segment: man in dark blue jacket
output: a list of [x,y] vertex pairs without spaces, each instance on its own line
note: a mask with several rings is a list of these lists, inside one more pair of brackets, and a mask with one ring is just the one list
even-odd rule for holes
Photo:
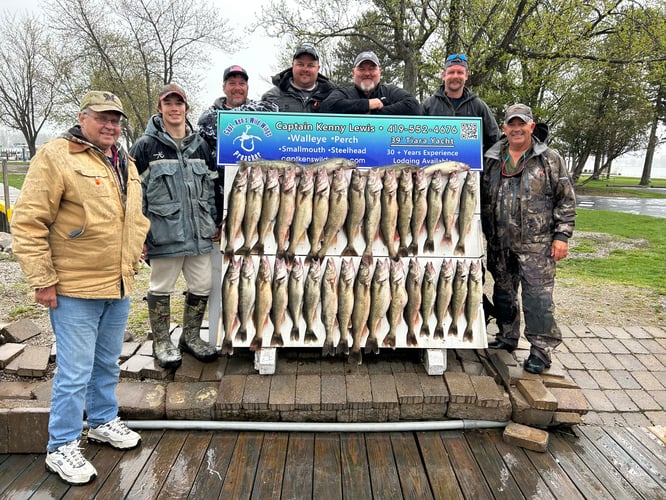
[[[158,113],[152,116],[143,135],[130,150],[142,179],[143,193],[143,211],[152,224],[146,242],[146,256],[151,262],[151,275],[147,299],[153,339],[153,353],[161,367],[176,368],[182,363],[181,350],[188,352],[201,361],[207,362],[217,359],[217,349],[200,338],[200,330],[212,284],[211,253],[213,249],[212,241],[219,236],[219,218],[216,213],[214,178],[217,174],[208,145],[200,135],[194,132],[186,117],[189,107],[184,90],[174,83],[163,87],[159,94]],[[181,336],[177,348],[170,341],[170,298],[181,271],[185,277],[187,288]]]
[[377,55],[371,51],[363,51],[356,57],[352,71],[354,86],[335,90],[321,103],[320,112],[329,113],[391,115],[422,115],[421,105],[416,98],[403,89],[395,85],[381,83],[381,67]]

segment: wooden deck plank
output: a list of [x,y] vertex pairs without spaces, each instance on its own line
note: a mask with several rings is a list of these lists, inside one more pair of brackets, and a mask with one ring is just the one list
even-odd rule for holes
[[451,460],[451,463],[465,498],[492,498],[492,493],[474,456],[462,432],[460,431],[447,431],[439,433]]
[[138,499],[155,498],[162,487],[177,457],[181,452],[188,433],[180,431],[168,431],[163,434],[154,451],[150,456],[127,494],[127,498],[134,499]]
[[599,427],[586,427],[581,430],[589,440],[607,459],[620,473],[623,477],[627,478],[634,489],[644,498],[664,498],[664,491],[642,468],[633,458],[614,441],[612,437]]
[[540,500],[546,500],[555,499],[555,497],[539,474],[534,473],[534,469],[532,464],[522,448],[505,443],[502,439],[498,439],[494,444],[523,494],[527,498],[537,498]]
[[[0,491],[0,498],[11,499],[15,499],[28,498],[38,490],[44,482],[51,474],[45,469],[44,460],[37,455],[29,455],[34,459],[30,463],[17,474],[4,490]],[[4,470],[5,464],[0,464],[0,476],[4,476]]]
[[[663,459],[666,454],[662,454],[660,458],[655,457],[649,449],[648,449],[625,428],[614,427],[605,429],[606,433],[610,435],[642,468],[662,489],[666,490],[666,464]],[[666,491],[664,491],[661,498],[666,498]]]
[[442,441],[436,433],[430,432],[418,432],[416,435],[431,489],[435,498],[442,499],[462,499],[463,495],[457,482],[455,473],[453,469],[447,452]]
[[203,461],[207,449],[211,441],[213,433],[209,431],[194,431],[188,433],[183,446],[182,450],[178,455],[164,484],[158,494],[157,498],[169,499],[176,498],[185,498],[189,493]]
[[234,450],[220,494],[220,498],[238,500],[245,499],[249,499],[251,495],[263,439],[263,433],[259,432],[242,432],[238,436]]
[[314,433],[291,433],[289,437],[282,489],[282,498],[291,499],[312,499],[314,448]]
[[614,499],[613,495],[605,488],[603,484],[590,469],[585,462],[571,447],[562,437],[552,432],[550,439],[548,449],[584,497],[588,498],[603,499]]
[[363,500],[372,498],[372,491],[369,476],[369,469],[364,435],[361,433],[341,433],[339,437],[340,441],[341,467],[341,475],[343,498]]
[[41,461],[43,466],[44,455],[28,454],[23,455],[13,454],[6,459],[2,464],[2,468],[0,468],[0,493],[3,493],[6,488],[26,469],[30,467],[35,461]]
[[134,449],[122,452],[121,460],[106,478],[102,487],[98,490],[97,494],[99,498],[123,498],[132,487],[147,461],[151,456],[164,434],[163,430],[141,431],[142,440],[140,446]]
[[432,493],[414,434],[410,432],[402,432],[398,433],[391,433],[390,436],[397,469],[403,495],[406,498],[415,498],[424,499],[433,498]]
[[560,436],[582,460],[590,469],[597,479],[603,484],[605,489],[615,498],[624,498],[629,499],[640,498],[639,494],[625,478],[597,448],[592,443],[584,433],[581,433],[579,439],[572,436]]
[[324,498],[328,500],[342,499],[341,466],[341,459],[339,437],[339,433],[319,433],[315,435],[314,452],[313,491],[313,498]]
[[203,498],[216,498],[218,497],[223,485],[239,433],[235,432],[215,432],[209,444],[205,454],[205,459],[200,468],[191,488],[188,498],[198,499]]
[[540,474],[542,478],[556,497],[568,500],[584,498],[575,485],[564,471],[559,466],[553,457],[548,451],[544,452],[537,452],[529,450],[524,451],[536,469],[536,473]]
[[502,499],[514,499],[523,498],[522,492],[510,472],[494,444],[497,440],[502,439],[500,431],[495,430],[491,431],[471,431],[465,433],[466,439],[491,489],[495,493],[495,498]]
[[101,488],[123,457],[124,451],[115,449],[109,446],[102,445],[88,444],[85,453],[91,452],[91,456],[88,457],[97,470],[98,474],[97,478],[92,482],[83,486],[73,487],[68,490],[66,496],[67,500],[77,500],[75,499],[87,500],[91,498],[95,498]]
[[256,500],[278,498],[280,497],[284,475],[284,467],[286,458],[288,442],[288,433],[266,433],[263,440],[261,452],[254,484],[252,492],[252,499]]
[[374,498],[385,498],[398,499],[403,498],[389,435],[383,433],[379,434],[373,433],[368,433],[365,437],[372,492]]
[[652,432],[646,428],[632,428],[628,427],[624,429],[628,432],[657,458],[661,458],[663,462],[663,457],[666,457],[666,444]]

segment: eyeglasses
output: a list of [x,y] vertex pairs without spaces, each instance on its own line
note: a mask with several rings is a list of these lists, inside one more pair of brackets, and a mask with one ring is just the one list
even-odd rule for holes
[[88,112],[84,112],[84,116],[89,116],[98,124],[102,126],[110,125],[110,127],[117,128],[121,126],[121,118],[105,118],[100,115],[92,115]]
[[526,152],[521,157],[522,161],[522,165],[520,159],[518,165],[513,165],[518,169],[513,172],[506,172],[506,166],[510,157],[507,155],[505,159],[502,161],[501,168],[501,175],[504,177],[513,177],[517,176],[521,174],[525,168],[526,162]]
[[452,61],[458,60],[467,61],[467,59],[466,55],[462,54],[450,54],[446,59],[447,62]]

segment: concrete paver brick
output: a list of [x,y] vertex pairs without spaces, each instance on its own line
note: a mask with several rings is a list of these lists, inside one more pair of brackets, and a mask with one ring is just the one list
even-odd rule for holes
[[624,368],[622,364],[618,361],[614,354],[607,353],[599,353],[595,355],[598,360],[602,363],[604,369],[609,370],[620,370]]
[[655,391],[664,390],[665,388],[666,381],[662,382],[652,373],[648,371],[633,371],[632,375],[641,386],[645,390],[650,392]]
[[503,438],[506,443],[539,452],[545,452],[547,448],[549,439],[549,432],[513,422],[507,425],[503,433]]
[[664,328],[656,326],[647,326],[642,328],[655,338],[666,338],[666,328]]
[[647,339],[645,340],[639,340],[639,342],[649,353],[654,354],[666,354],[666,339]]
[[601,420],[601,425],[611,427],[615,426],[620,427],[626,427],[627,423],[622,413],[608,412],[598,414]]
[[666,411],[648,411],[644,413],[647,419],[648,418],[652,426],[666,426]]
[[147,361],[145,365],[141,368],[141,376],[147,379],[164,380],[168,378],[171,373],[171,371],[160,366],[155,358],[151,356]]
[[48,424],[50,408],[45,402],[23,401],[24,404],[8,409],[0,409],[0,425],[6,422],[5,427],[8,431],[6,438],[0,445],[0,452],[21,454],[28,453],[44,453],[48,440]]
[[569,325],[569,327],[576,337],[581,338],[590,338],[596,336],[592,330],[586,325]]
[[583,414],[589,412],[589,406],[582,390],[578,389],[556,388],[551,388],[550,391],[557,401],[557,410],[567,412],[575,412]]
[[609,332],[607,328],[599,325],[588,325],[589,328],[594,334],[597,338],[613,338],[613,335]]
[[34,400],[50,403],[52,396],[53,383],[53,379],[49,379],[42,382],[38,382],[36,386],[31,390],[31,394]]
[[0,346],[0,369],[4,369],[6,365],[10,363],[14,359],[22,353],[26,347],[25,344],[15,343],[6,343]]
[[592,353],[577,353],[576,357],[580,362],[584,370],[600,370],[605,369],[604,365],[600,362],[596,355]]
[[218,384],[215,382],[173,382],[166,385],[166,419],[182,419],[203,420],[215,418],[215,407],[218,396]]
[[630,353],[637,354],[647,354],[650,352],[643,345],[640,340],[634,339],[624,339],[620,341],[627,349]]
[[569,370],[574,369],[583,369],[584,367],[576,355],[572,353],[561,353],[557,352],[557,358],[562,364],[565,368]]
[[625,330],[633,337],[637,339],[647,339],[652,338],[652,335],[640,326],[631,325],[626,327],[625,326]]
[[651,395],[660,405],[662,409],[666,410],[666,390],[658,390],[656,391],[651,391]]
[[493,378],[488,376],[469,376],[476,393],[476,404],[482,407],[493,408],[498,408],[504,399],[504,391],[498,386]]
[[512,413],[511,417],[514,422],[540,427],[548,427],[552,421],[554,411],[548,410],[544,410],[533,408],[520,391],[515,386],[509,388],[509,393],[512,405]]
[[19,381],[3,381],[0,385],[0,399],[5,400],[23,399],[28,400],[32,399],[32,390],[37,387],[37,382]]
[[590,352],[595,353],[601,353],[608,352],[608,348],[603,344],[599,338],[586,338],[582,341],[588,348]]
[[598,412],[590,411],[582,417],[583,422],[587,425],[602,425],[602,421]]
[[389,408],[398,406],[398,399],[394,377],[392,373],[378,373],[376,374],[370,373],[370,381],[372,397],[372,403],[374,408]]
[[486,420],[503,422],[510,419],[512,412],[512,406],[507,393],[504,400],[496,407],[482,407],[474,403],[457,403],[449,402],[446,415],[448,418],[457,419]]
[[618,383],[622,389],[640,389],[640,385],[633,377],[629,371],[623,370],[610,370],[609,372]]
[[580,388],[580,386],[570,379],[561,377],[553,377],[546,375],[542,374],[541,378],[544,384],[548,388],[554,387],[567,388]]
[[516,385],[519,390],[530,404],[533,408],[544,410],[556,410],[558,407],[558,401],[551,391],[547,389],[541,380],[519,380]]
[[570,352],[574,353],[585,352],[589,352],[588,347],[584,344],[582,340],[577,338],[567,338],[563,340]]
[[28,377],[44,377],[48,368],[50,353],[50,346],[39,346],[27,345],[24,350],[5,367],[5,372],[11,374]]
[[598,389],[599,386],[595,379],[590,375],[590,373],[584,370],[569,370],[569,374],[574,381],[583,389]]
[[650,419],[643,413],[637,412],[631,413],[625,413],[623,416],[628,426],[637,428],[642,427],[647,427],[651,425]]
[[445,419],[448,409],[448,403],[423,403],[423,413],[422,418],[425,420],[440,420]]
[[352,374],[345,375],[348,406],[351,409],[363,409],[372,408],[372,391],[369,376],[365,376]]
[[639,409],[637,405],[633,401],[626,393],[624,390],[609,390],[604,392],[608,398],[613,404],[616,410],[620,412],[625,412],[638,411]]
[[26,318],[9,324],[0,330],[0,334],[4,336],[6,342],[17,343],[22,343],[29,339],[39,335],[42,332],[38,325],[28,318]]
[[120,362],[123,362],[128,359],[136,353],[142,344],[138,342],[123,342],[121,353],[119,357]]
[[449,393],[449,401],[452,403],[475,403],[476,399],[476,393],[469,377],[466,373],[449,372],[445,372],[444,377]]
[[666,354],[657,354],[653,356],[662,364],[662,365],[666,367]]
[[345,408],[347,403],[347,393],[345,375],[341,374],[322,374],[321,379],[321,407],[323,411],[332,410],[336,410]]
[[290,411],[295,409],[296,375],[272,375],[269,399],[269,409],[280,411]]
[[[401,405],[410,404],[422,404],[424,399],[423,393],[418,374],[407,372],[395,373],[394,376],[395,383],[398,400]],[[422,412],[422,407],[420,411]]]
[[200,379],[204,363],[203,363],[187,353],[183,353],[182,358],[182,362],[174,374],[174,381],[179,382],[198,382]]
[[471,376],[476,374],[476,376],[485,374],[485,370],[483,365],[481,362],[465,360],[462,360],[463,371]]
[[146,419],[159,420],[165,418],[166,414],[166,386],[162,383],[149,383],[126,381],[120,381],[116,387],[115,392],[119,407],[119,414],[125,419]]
[[591,409],[598,412],[611,412],[615,410],[613,403],[609,400],[604,391],[598,390],[585,390],[584,394]]
[[146,356],[152,356],[153,354],[152,349],[153,341],[151,340],[147,340],[142,343],[141,344],[139,348],[136,352],[135,354],[137,355]]
[[448,403],[450,399],[450,395],[446,384],[444,380],[443,376],[432,376],[428,375],[424,372],[417,373],[423,393],[424,413],[428,412],[428,405],[433,404]]
[[400,404],[400,420],[419,420],[423,419],[423,403],[407,403],[405,404]]
[[218,398],[216,404],[217,411],[236,410],[240,410],[241,408],[243,395],[247,375],[233,374],[227,375],[225,374],[219,382],[218,393]]
[[605,327],[612,336],[612,338],[617,339],[624,339],[631,338],[631,336],[624,328],[620,327],[610,326]]
[[556,411],[553,416],[552,425],[561,425],[570,426],[582,424],[583,420],[582,416],[578,413],[570,412],[560,412]]
[[222,357],[213,362],[203,364],[203,369],[199,380],[203,382],[208,381],[220,381],[224,375],[228,359],[227,357]]
[[393,372],[391,366],[392,362],[380,359],[372,359],[372,362],[367,362],[368,368],[368,374],[392,374]]
[[295,408],[297,410],[319,411],[321,408],[321,379],[320,375],[308,374],[303,375],[297,374],[296,381]]
[[629,354],[629,351],[623,343],[619,339],[602,339],[602,343],[607,347],[610,353],[617,354]]
[[271,382],[271,377],[267,377],[263,375],[255,374],[249,374],[245,379],[245,383],[243,391],[242,401],[241,405],[243,409],[252,410],[267,410],[268,408],[269,397]]
[[613,389],[620,389],[620,386],[616,380],[611,376],[609,372],[601,370],[594,370],[589,372],[592,377],[596,382],[599,388],[604,390]]
[[565,325],[558,325],[561,331],[563,339],[574,337],[576,337],[575,333],[573,331],[569,326]]
[[234,356],[230,357],[227,362],[225,370],[225,375],[247,375],[254,372],[253,365],[253,359],[246,356],[237,356],[234,352]]
[[143,368],[152,358],[152,356],[148,356],[140,355],[136,354],[128,359],[120,365],[121,373],[120,371],[120,376],[124,378],[141,379],[141,372]]
[[517,366],[517,362],[513,354],[505,350],[499,349],[492,349],[494,350],[489,350],[490,358],[496,357],[502,363],[507,366]]
[[639,410],[643,411],[656,410],[660,410],[661,406],[644,390],[628,390],[625,391],[634,403],[638,406]]
[[299,361],[297,367],[297,374],[300,375],[317,375],[321,373],[321,363],[320,359],[314,359],[306,357],[299,357]]

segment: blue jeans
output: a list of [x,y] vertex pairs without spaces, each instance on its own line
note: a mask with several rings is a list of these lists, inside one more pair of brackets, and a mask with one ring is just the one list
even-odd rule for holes
[[62,445],[80,438],[83,427],[83,413],[85,409],[89,426],[94,427],[109,422],[117,416],[118,406],[115,393],[120,371],[118,360],[121,352],[130,304],[128,297],[121,299],[83,299],[57,295],[57,308],[50,308],[50,319],[56,338],[56,348],[57,370],[54,377],[49,424],[49,439],[46,450],[53,451]]

